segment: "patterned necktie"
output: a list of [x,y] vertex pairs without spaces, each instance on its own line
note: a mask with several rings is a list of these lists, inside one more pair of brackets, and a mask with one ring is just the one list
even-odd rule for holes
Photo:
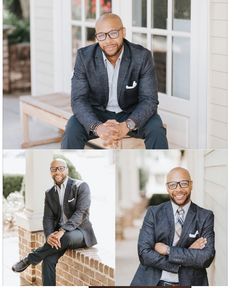
[[177,210],[176,215],[175,232],[174,241],[173,246],[176,246],[179,241],[181,235],[184,222],[184,214],[185,212],[183,208],[179,207]]

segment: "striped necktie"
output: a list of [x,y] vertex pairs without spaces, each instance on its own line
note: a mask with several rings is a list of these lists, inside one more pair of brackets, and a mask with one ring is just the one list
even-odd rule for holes
[[174,241],[173,246],[176,246],[179,241],[181,235],[184,222],[184,214],[185,212],[183,208],[179,207],[176,212],[176,216],[175,231]]

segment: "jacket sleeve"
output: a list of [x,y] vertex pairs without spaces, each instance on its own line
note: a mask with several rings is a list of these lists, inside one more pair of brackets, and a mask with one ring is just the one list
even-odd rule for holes
[[143,64],[141,69],[141,73],[138,85],[138,96],[139,100],[136,107],[129,117],[131,119],[136,123],[136,127],[143,127],[150,117],[157,113],[158,102],[157,81],[153,61],[152,56],[150,51],[147,51],[143,58]]
[[151,207],[148,210],[144,219],[143,225],[140,231],[138,242],[138,251],[139,259],[142,265],[160,269],[160,270],[164,270],[169,272],[178,273],[178,272],[180,265],[174,263],[170,263],[168,260],[168,256],[163,256],[154,250],[155,243],[156,243],[154,227],[154,216]]
[[54,215],[49,203],[48,198],[48,194],[46,191],[45,196],[44,207],[43,224],[43,228],[46,239],[51,233],[55,232],[54,231]]
[[194,249],[177,247],[170,247],[169,261],[172,263],[195,268],[208,268],[213,260],[215,255],[214,243],[215,239],[214,230],[214,216],[212,212],[210,210],[210,212],[207,217],[206,216],[205,222],[201,236],[207,239],[207,243],[204,249],[200,250],[201,249]]
[[80,184],[76,189],[77,189],[78,196],[76,202],[76,209],[74,213],[72,215],[62,227],[64,230],[68,231],[72,231],[78,228],[83,222],[87,217],[89,213],[90,203],[91,203],[90,198],[90,190],[88,184],[84,182],[85,183]]
[[98,119],[93,110],[90,103],[89,104],[89,99],[90,89],[87,77],[85,66],[83,62],[82,54],[81,50],[78,50],[74,71],[72,79],[71,102],[72,110],[74,114],[80,123],[83,125],[87,132],[89,134],[92,124],[97,123],[103,123],[98,120]]

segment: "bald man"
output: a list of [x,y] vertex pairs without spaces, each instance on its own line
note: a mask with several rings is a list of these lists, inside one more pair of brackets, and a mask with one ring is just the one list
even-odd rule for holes
[[209,267],[215,256],[214,241],[214,216],[212,211],[202,208],[195,204],[190,199],[193,183],[189,171],[181,167],[177,167],[168,172],[166,186],[171,200],[156,206],[149,207],[144,220],[143,225],[140,231],[138,243],[138,251],[140,262],[138,269],[130,286],[173,286],[177,285],[184,286],[209,286],[206,269]]
[[115,148],[118,140],[123,138],[127,135],[138,138],[144,138],[146,149],[167,149],[168,145],[166,137],[166,131],[163,125],[160,117],[157,113],[158,99],[157,83],[152,56],[150,51],[139,45],[131,43],[125,39],[126,35],[126,30],[119,16],[111,13],[108,13],[101,16],[96,23],[96,37],[97,43],[78,50],[72,81],[72,90],[71,94],[73,115],[68,122],[66,128],[62,143],[62,149],[83,149],[88,140],[100,137],[106,146]]
[[42,278],[43,286],[56,286],[56,265],[60,257],[64,254],[67,249],[74,249],[87,247],[91,247],[97,243],[92,226],[89,220],[90,196],[90,191],[88,186],[85,182],[68,177],[68,169],[66,161],[62,159],[56,159],[51,162],[50,169],[51,176],[54,181],[54,186],[45,192],[45,200],[43,222],[43,226],[46,242],[43,246],[33,251],[20,261],[13,265],[12,270],[15,272],[22,272],[31,264],[36,265],[42,261]]

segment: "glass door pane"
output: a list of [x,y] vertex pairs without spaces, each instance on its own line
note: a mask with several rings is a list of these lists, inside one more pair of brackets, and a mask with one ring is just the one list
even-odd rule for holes
[[190,98],[190,40],[189,38],[177,37],[173,37],[172,60],[172,95],[176,97],[185,99],[189,100]]
[[167,29],[167,14],[168,12],[167,5],[168,7],[167,0],[152,0],[152,28],[165,29]]
[[100,0],[100,7],[101,15],[105,13],[107,13],[111,12],[112,2],[111,0]]
[[71,0],[71,8],[72,16],[72,20],[79,20],[77,21],[81,20],[81,0]]
[[164,93],[166,93],[167,89],[166,90],[167,85],[166,81],[167,63],[167,37],[165,36],[152,36],[152,48],[153,56],[156,68],[155,67],[158,81],[158,91]]
[[81,27],[77,26],[72,26],[72,60],[73,66],[74,66],[77,53],[77,50],[80,46],[81,48],[82,42]]
[[181,31],[190,32],[191,28],[191,0],[174,0],[173,13],[173,30]]
[[147,0],[132,0],[132,16],[133,14],[132,20],[132,24],[133,26],[142,27],[147,27]]
[[89,20],[95,20],[96,18],[96,0],[85,0],[85,11],[86,19]]
[[85,44],[86,46],[89,45],[93,44],[95,41],[95,28],[86,28],[86,44]]

